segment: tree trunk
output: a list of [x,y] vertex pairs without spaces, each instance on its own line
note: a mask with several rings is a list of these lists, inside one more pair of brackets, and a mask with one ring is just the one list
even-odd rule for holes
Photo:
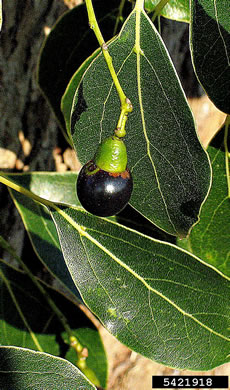
[[[45,0],[41,1],[31,0],[22,1],[18,0],[4,0],[3,5],[3,25],[0,40],[0,60],[1,78],[0,101],[1,122],[0,141],[0,170],[22,171],[31,170],[44,170],[48,171],[54,169],[54,161],[52,157],[52,152],[57,143],[58,129],[55,120],[36,83],[36,70],[39,54],[45,35],[45,30],[54,24],[60,14],[64,12],[67,8],[62,0]],[[23,244],[24,229],[22,223],[5,187],[1,185],[0,190],[1,205],[0,210],[0,233],[5,239],[10,240],[20,255]]]

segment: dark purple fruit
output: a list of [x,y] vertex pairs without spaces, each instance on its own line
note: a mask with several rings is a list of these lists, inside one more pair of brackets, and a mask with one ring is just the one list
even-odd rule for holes
[[95,215],[103,217],[115,215],[121,211],[127,204],[131,196],[133,185],[131,174],[128,168],[124,171],[120,173],[113,173],[105,171],[96,166],[93,159],[83,166],[79,174],[77,184],[77,191],[78,197],[83,207],[89,212]]

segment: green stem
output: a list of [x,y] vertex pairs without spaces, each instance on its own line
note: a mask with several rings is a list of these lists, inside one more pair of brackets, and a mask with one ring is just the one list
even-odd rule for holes
[[157,5],[155,8],[154,13],[152,18],[152,22],[154,22],[157,17],[161,12],[161,11],[164,7],[169,1],[170,0],[161,0]]
[[121,0],[118,13],[116,20],[116,21],[114,29],[113,35],[116,35],[118,26],[120,21],[122,17],[122,14],[123,10],[126,0]]
[[229,162],[229,158],[228,141],[228,132],[230,124],[230,117],[229,114],[226,118],[225,125],[224,142],[225,152],[225,158],[226,174],[228,190],[228,197],[230,197],[230,177]]
[[7,178],[4,174],[5,173],[0,171],[0,183],[1,183],[18,192],[32,199],[40,204],[49,208],[52,208],[59,212],[60,212],[60,209],[56,206],[54,202],[50,201],[39,196],[15,183]]
[[159,14],[157,18],[158,26],[158,31],[161,36],[161,18]]
[[97,22],[92,3],[92,0],[86,0],[86,5],[87,9],[90,28],[93,30],[100,46],[106,62],[109,70],[116,89],[120,100],[121,106],[121,113],[118,121],[117,128],[114,133],[119,137],[124,137],[126,133],[125,129],[125,125],[127,120],[128,113],[132,111],[132,105],[130,101],[126,96],[121,86],[117,75],[113,65],[112,58],[109,53],[108,48],[105,42]]

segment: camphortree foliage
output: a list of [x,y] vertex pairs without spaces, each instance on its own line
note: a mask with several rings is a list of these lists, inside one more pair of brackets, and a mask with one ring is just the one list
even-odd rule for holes
[[[0,245],[15,257],[20,267],[16,268],[0,259],[1,300],[0,369],[0,386],[2,390],[42,389],[47,388],[66,390],[106,388],[107,378],[107,361],[102,342],[96,328],[80,309],[80,303],[87,306],[109,332],[131,349],[148,358],[171,367],[191,370],[206,371],[230,361],[230,262],[229,257],[230,221],[229,135],[230,113],[230,4],[228,0],[134,0],[87,0],[60,18],[47,37],[38,60],[38,82],[52,109],[67,141],[74,148],[83,167],[80,172],[31,172],[19,174],[0,172],[0,182],[8,187],[13,200],[22,218],[35,251],[47,270],[64,285],[66,291],[61,293],[36,277],[2,236]],[[197,136],[195,123],[177,74],[160,34],[162,16],[190,24],[190,49],[195,72],[200,83],[217,108],[226,114],[225,122],[205,151]]]

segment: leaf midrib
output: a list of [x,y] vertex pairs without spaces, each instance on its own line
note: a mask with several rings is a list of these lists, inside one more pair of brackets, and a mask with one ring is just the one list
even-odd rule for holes
[[155,165],[151,155],[150,148],[150,142],[147,133],[144,110],[142,100],[141,78],[140,61],[140,56],[144,54],[141,48],[140,41],[140,23],[141,13],[145,16],[144,12],[138,9],[137,10],[133,9],[136,13],[136,28],[135,35],[136,37],[135,42],[135,46],[134,51],[136,52],[137,60],[137,77],[138,91],[139,103],[141,115],[143,130],[146,142],[147,154],[149,158],[153,168],[158,187],[165,209],[167,215],[172,227],[174,230],[174,232],[178,234],[178,233],[173,223],[169,214],[168,208],[162,192],[160,183]]
[[152,292],[159,296],[171,305],[180,312],[183,316],[191,319],[206,330],[227,341],[230,341],[230,338],[228,338],[215,331],[204,324],[182,309],[176,304],[161,293],[149,286],[144,279],[118,258],[110,251],[106,248],[99,242],[91,236],[87,232],[85,227],[78,224],[67,214],[63,210],[59,209],[55,204],[54,209],[74,228],[76,229],[81,236],[85,237],[110,257],[118,264],[127,271],[139,280],[146,288],[150,292]]
[[[133,243],[120,238],[120,237],[113,236],[104,232],[94,229],[90,228],[86,228],[86,230],[94,232],[104,236],[109,237],[112,239],[120,241],[127,245],[129,245],[143,252],[145,252],[151,255],[152,255],[152,252],[144,248],[137,245],[134,245]],[[196,274],[200,276],[201,272],[197,271],[191,269],[187,266],[183,264],[179,263],[172,259],[170,259],[158,253],[155,255],[162,259],[166,260],[177,266],[178,266],[187,270],[191,273]],[[163,281],[185,287],[192,290],[206,294],[205,291],[178,282],[171,280],[163,279],[159,279],[148,277],[150,278],[142,278],[145,280],[154,280]],[[216,297],[223,298],[222,296],[218,294],[211,291],[207,293]]]
[[40,344],[36,335],[31,328],[29,324],[25,315],[24,314],[11,286],[11,283],[4,274],[2,270],[0,268],[0,276],[14,304],[19,316],[21,319],[31,338],[35,345],[38,350],[38,351],[43,352],[43,350]]
[[228,65],[229,68],[230,66],[230,58],[228,54],[227,46],[222,33],[220,28],[219,17],[218,19],[217,5],[216,0],[214,0],[214,4],[216,20],[218,29],[221,39],[223,43],[225,54],[226,52],[226,57]]

